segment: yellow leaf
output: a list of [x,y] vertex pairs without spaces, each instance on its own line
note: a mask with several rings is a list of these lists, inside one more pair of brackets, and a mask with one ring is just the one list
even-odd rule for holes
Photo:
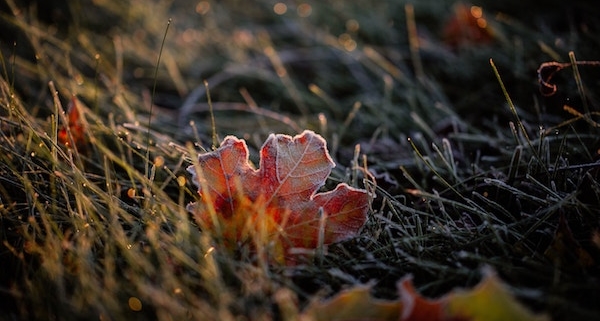
[[484,269],[484,279],[474,288],[470,290],[456,290],[448,294],[446,307],[448,315],[452,318],[464,319],[471,321],[539,321],[550,320],[546,315],[535,315],[518,302],[491,269]]
[[399,316],[401,311],[401,304],[397,301],[388,301],[373,298],[370,294],[370,286],[357,286],[340,293],[328,301],[322,302],[313,302],[305,311],[301,320],[306,321],[310,320],[313,321],[375,321],[399,320]]

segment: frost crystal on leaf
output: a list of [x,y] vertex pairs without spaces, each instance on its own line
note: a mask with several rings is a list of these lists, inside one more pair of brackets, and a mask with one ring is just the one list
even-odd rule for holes
[[369,206],[368,191],[351,187],[344,183],[338,185],[333,191],[317,193],[318,189],[323,186],[335,165],[328,153],[325,139],[309,130],[295,137],[271,134],[261,148],[259,169],[252,168],[248,160],[249,153],[245,141],[232,136],[226,137],[218,149],[198,156],[198,163],[188,168],[198,189],[200,200],[187,206],[198,223],[204,228],[217,231],[229,245],[242,242],[263,233],[267,238],[280,240],[279,248],[284,249],[295,247],[316,248],[320,243],[327,244],[353,237],[365,223]]

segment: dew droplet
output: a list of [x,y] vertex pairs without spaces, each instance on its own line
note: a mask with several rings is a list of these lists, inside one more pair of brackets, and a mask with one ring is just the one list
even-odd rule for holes
[[141,311],[142,309],[142,302],[136,297],[130,297],[128,301],[129,308],[133,311]]
[[157,167],[161,167],[164,165],[164,161],[165,163],[164,157],[160,156],[157,156],[154,160],[154,166]]
[[183,176],[178,176],[177,178],[177,182],[180,187],[183,187],[184,186],[186,182],[186,178]]

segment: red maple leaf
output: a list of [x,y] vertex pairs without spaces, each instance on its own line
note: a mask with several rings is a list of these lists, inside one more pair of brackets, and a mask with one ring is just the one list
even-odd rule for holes
[[272,133],[261,148],[259,168],[255,170],[249,163],[246,141],[230,136],[226,137],[218,149],[198,156],[198,164],[190,166],[188,170],[193,176],[193,181],[199,188],[200,200],[187,206],[197,221],[203,228],[215,231],[230,245],[245,242],[258,236],[279,242],[276,246],[282,251],[293,247],[316,248],[320,243],[328,244],[352,237],[365,223],[369,206],[369,199],[367,191],[340,184],[331,192],[316,193],[325,182],[335,164],[327,152],[325,139],[310,130],[294,137]]
[[80,149],[84,147],[86,141],[84,125],[80,118],[80,114],[77,105],[77,100],[74,95],[69,104],[67,114],[67,124],[64,124],[58,133],[58,141],[65,146],[69,148],[73,148],[73,144]]

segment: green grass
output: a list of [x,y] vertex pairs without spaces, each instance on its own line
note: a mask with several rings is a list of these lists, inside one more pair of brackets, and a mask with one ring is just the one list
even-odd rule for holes
[[[598,68],[592,63],[558,71],[551,80],[558,92],[548,97],[540,95],[537,69],[543,62],[597,61],[600,25],[596,6],[583,3],[480,2],[497,37],[492,43],[450,48],[443,40],[443,26],[453,13],[450,1],[351,1],[288,2],[285,14],[274,13],[274,1],[110,1],[79,1],[17,5],[7,0],[2,1],[0,47],[0,263],[0,319],[112,319],[176,319],[237,320],[245,316],[258,320],[289,320],[314,297],[327,297],[348,286],[372,282],[376,297],[395,298],[397,280],[411,272],[420,292],[433,297],[477,283],[482,265],[492,266],[526,306],[549,314],[556,320],[597,319],[600,296],[600,185],[598,177],[599,131]],[[343,181],[377,191],[367,224],[357,238],[334,245],[310,263],[287,267],[264,264],[244,247],[234,254],[219,250],[208,231],[200,231],[184,207],[198,196],[185,169],[198,152],[212,149],[213,128],[205,81],[208,85],[218,140],[230,134],[247,139],[255,162],[258,149],[269,133],[294,134],[309,128],[323,135],[337,164],[329,183]],[[57,131],[67,121],[63,111],[74,94],[78,97],[87,128],[87,148],[67,149],[58,142]],[[360,173],[366,166],[378,182],[375,186]],[[565,103],[582,114],[562,110]]]

